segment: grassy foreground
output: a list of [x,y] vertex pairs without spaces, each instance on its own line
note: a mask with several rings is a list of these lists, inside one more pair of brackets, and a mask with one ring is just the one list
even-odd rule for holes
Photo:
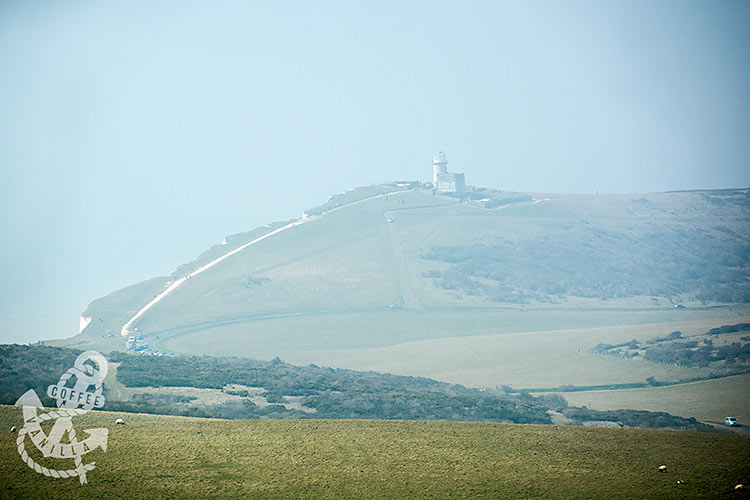
[[[268,420],[234,421],[95,412],[73,419],[80,434],[84,428],[109,427],[108,452],[94,451],[83,462],[96,461],[96,469],[88,474],[89,484],[81,485],[75,479],[50,479],[32,471],[19,458],[15,444],[16,435],[6,431],[12,425],[21,426],[20,408],[0,406],[0,422],[5,429],[0,445],[1,498],[128,498],[269,498],[651,498],[747,498],[747,492],[734,491],[735,484],[750,482],[750,436],[648,430],[441,422],[391,421],[276,421]],[[67,461],[45,462],[27,440],[33,457],[44,465],[60,468],[72,467]],[[119,415],[127,421],[125,426],[113,425]],[[668,465],[668,473],[656,472],[660,464]]]

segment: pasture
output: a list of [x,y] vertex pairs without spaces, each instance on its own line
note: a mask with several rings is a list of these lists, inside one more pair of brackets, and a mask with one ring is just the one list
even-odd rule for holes
[[[111,413],[98,411],[73,419],[78,429],[106,426],[109,430],[108,452],[95,451],[83,461],[96,460],[96,469],[88,474],[88,484],[80,485],[76,480],[50,479],[29,469],[16,453],[15,434],[5,432],[0,444],[0,467],[3,480],[0,498],[79,499],[127,498],[132,499],[225,499],[236,498],[253,499],[380,498],[384,499],[491,498],[600,498],[619,499],[746,498],[746,492],[736,492],[733,486],[750,478],[750,436],[650,430],[443,422],[393,421],[275,421],[269,420],[235,421]],[[0,406],[0,424],[6,429],[20,422],[20,408]],[[125,425],[114,425],[116,417],[125,419]],[[667,473],[656,471],[661,464],[667,464]]]

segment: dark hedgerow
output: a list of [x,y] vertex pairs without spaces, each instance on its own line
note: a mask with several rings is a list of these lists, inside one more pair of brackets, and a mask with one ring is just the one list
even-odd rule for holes
[[[232,358],[216,358],[205,356],[162,358],[130,355],[112,352],[109,358],[120,363],[117,379],[129,387],[177,387],[184,386],[219,389],[230,383],[264,388],[269,406],[259,407],[253,404],[246,404],[243,411],[237,409],[228,412],[245,418],[262,417],[283,418],[347,418],[506,421],[520,423],[551,423],[546,407],[533,398],[492,394],[454,384],[441,383],[430,379],[341,369],[324,368],[313,365],[302,367],[287,364],[280,361],[266,362]],[[304,396],[303,406],[316,409],[315,414],[286,409],[282,404],[284,396]],[[164,403],[158,403],[171,413],[177,410]]]

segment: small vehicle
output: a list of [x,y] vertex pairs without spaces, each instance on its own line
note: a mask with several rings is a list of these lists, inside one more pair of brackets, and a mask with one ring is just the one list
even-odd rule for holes
[[739,425],[737,419],[734,417],[727,416],[726,418],[725,416],[725,425],[730,426],[737,426]]

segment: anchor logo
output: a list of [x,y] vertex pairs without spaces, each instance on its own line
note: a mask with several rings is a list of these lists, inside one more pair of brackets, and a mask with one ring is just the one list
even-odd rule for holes
[[[95,462],[83,463],[82,457],[99,447],[106,452],[108,437],[108,428],[96,428],[82,430],[89,436],[79,441],[72,421],[73,417],[84,414],[92,408],[101,408],[105,401],[102,384],[108,370],[107,360],[99,353],[94,351],[86,351],[78,356],[73,367],[63,374],[55,385],[50,385],[47,389],[47,395],[56,400],[58,410],[50,412],[39,412],[38,408],[44,408],[34,389],[25,392],[14,405],[23,407],[24,426],[19,430],[17,441],[18,452],[24,462],[38,473],[55,478],[78,477],[82,485],[87,482],[86,473],[95,468]],[[75,468],[63,470],[49,469],[37,463],[30,457],[25,448],[26,435],[45,458],[74,459]],[[55,420],[48,436],[41,426],[42,422]],[[73,386],[69,387],[71,378],[75,380]],[[67,442],[62,441],[67,434]]]

